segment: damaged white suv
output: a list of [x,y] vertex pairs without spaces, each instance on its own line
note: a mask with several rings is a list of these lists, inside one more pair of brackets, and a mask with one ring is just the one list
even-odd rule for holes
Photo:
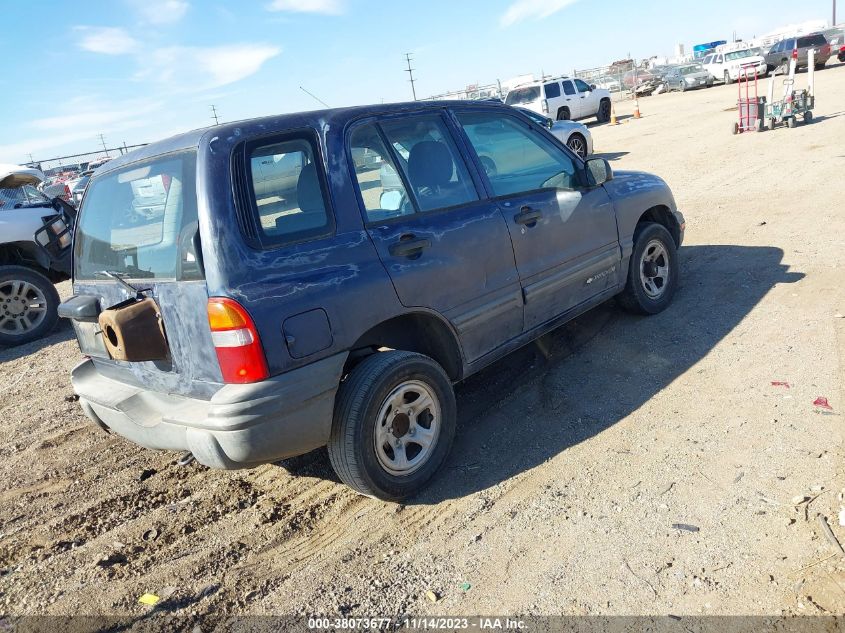
[[50,332],[56,326],[59,297],[53,284],[69,278],[71,258],[72,227],[76,211],[62,200],[49,198],[37,189],[36,185],[44,179],[43,173],[36,169],[12,165],[0,165],[0,345],[8,346],[26,343],[38,339]]

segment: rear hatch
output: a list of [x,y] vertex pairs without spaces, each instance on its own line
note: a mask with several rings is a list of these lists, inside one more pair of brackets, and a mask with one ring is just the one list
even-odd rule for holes
[[91,357],[100,373],[114,379],[155,391],[206,398],[214,393],[222,380],[207,320],[207,294],[199,238],[196,192],[196,152],[180,152],[142,161],[92,177],[78,219],[74,243],[74,292],[77,297],[87,297],[97,302],[100,310],[106,310],[136,296],[154,299],[158,305],[168,348],[167,359],[141,362],[117,361],[110,357],[96,319],[78,319],[73,321],[82,352]]

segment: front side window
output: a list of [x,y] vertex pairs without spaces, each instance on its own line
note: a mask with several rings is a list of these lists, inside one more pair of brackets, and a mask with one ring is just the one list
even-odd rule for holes
[[580,79],[576,79],[575,82],[578,91],[581,93],[591,92],[591,87],[587,83]]
[[544,85],[544,89],[546,98],[548,99],[560,97],[561,94],[560,85],[558,82],[555,82]]
[[576,168],[572,159],[562,150],[537,133],[526,124],[510,116],[496,113],[464,112],[458,114],[458,118],[482,164],[483,164],[495,197],[550,188],[571,190],[577,186]]
[[101,271],[109,271],[128,278],[198,279],[202,277],[193,244],[198,229],[195,181],[196,162],[194,152],[163,156],[128,166],[91,179],[76,227],[74,260],[76,279],[105,279]]
[[393,146],[400,158],[400,167],[409,185],[419,211],[426,212],[465,204],[479,199],[467,169],[442,118],[438,115],[423,115],[383,121],[380,125],[389,143]]
[[563,83],[564,93],[567,95],[574,95],[575,93],[575,89],[571,81],[564,81]]
[[[399,216],[414,214],[414,208],[396,165],[392,159],[375,124],[365,124],[355,128],[350,137],[350,147],[352,155],[368,153],[379,159],[371,165],[357,161],[354,165],[358,188],[367,216],[367,222],[377,222]],[[402,148],[396,147],[400,160],[407,160],[407,155]]]
[[260,228],[266,242],[278,244],[296,242],[326,234],[332,228],[323,189],[320,181],[313,142],[305,138],[295,138],[252,148],[249,154],[250,179]]

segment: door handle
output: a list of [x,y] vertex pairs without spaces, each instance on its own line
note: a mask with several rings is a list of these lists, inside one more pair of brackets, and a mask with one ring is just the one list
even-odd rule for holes
[[388,249],[391,255],[401,257],[409,257],[420,254],[426,248],[431,247],[431,241],[427,239],[414,239],[413,235],[401,237],[399,242],[390,245]]
[[514,216],[514,221],[519,224],[528,225],[534,225],[542,216],[543,213],[528,206],[522,206],[519,213]]

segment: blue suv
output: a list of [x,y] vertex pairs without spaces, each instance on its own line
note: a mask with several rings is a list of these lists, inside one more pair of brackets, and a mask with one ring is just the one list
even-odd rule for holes
[[247,468],[326,447],[339,478],[362,494],[395,501],[419,491],[445,460],[456,430],[455,383],[611,297],[633,312],[652,315],[668,307],[679,282],[678,250],[685,226],[669,188],[661,179],[644,173],[616,172],[600,157],[585,162],[540,125],[505,105],[492,103],[434,102],[357,107],[268,117],[197,130],[153,144],[109,162],[91,177],[74,237],[74,294],[59,310],[72,321],[85,359],[71,373],[82,410],[100,427],[148,448],[189,451],[201,464],[221,469]]

